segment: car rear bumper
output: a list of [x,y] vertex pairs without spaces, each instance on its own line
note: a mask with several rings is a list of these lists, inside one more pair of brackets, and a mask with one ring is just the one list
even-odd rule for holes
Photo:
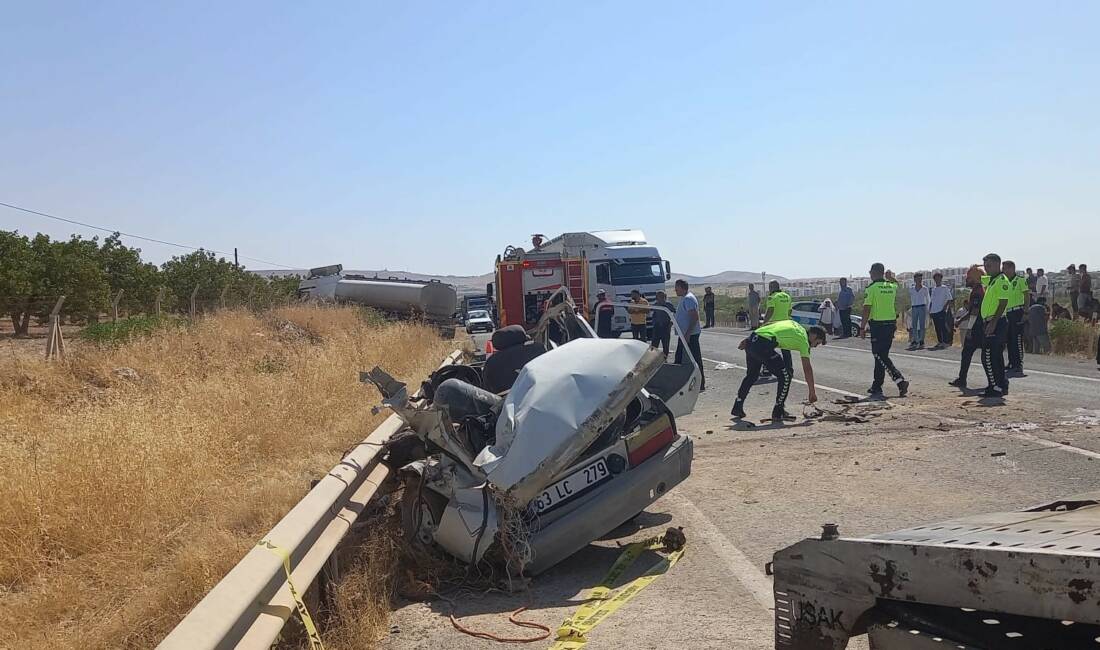
[[687,436],[679,435],[662,453],[652,457],[583,498],[567,515],[533,534],[530,540],[534,558],[525,569],[531,576],[544,571],[635,516],[689,476],[693,457],[693,443]]

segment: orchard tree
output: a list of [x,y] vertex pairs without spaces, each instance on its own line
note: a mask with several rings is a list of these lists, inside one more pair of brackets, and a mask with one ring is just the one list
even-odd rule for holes
[[161,274],[162,281],[177,298],[177,304],[184,309],[188,308],[192,291],[198,286],[197,302],[212,305],[220,296],[223,289],[227,287],[232,288],[237,282],[243,272],[232,263],[223,258],[216,257],[214,253],[202,249],[191,253],[174,257],[163,264]]
[[0,231],[0,308],[4,314],[11,318],[15,334],[19,336],[26,335],[30,316],[23,317],[27,312],[27,302],[34,290],[33,265],[33,255],[28,238],[13,231]]
[[112,295],[116,295],[119,290],[123,291],[119,309],[130,312],[150,311],[162,284],[158,267],[153,264],[141,261],[141,249],[128,247],[121,243],[120,234],[116,232],[104,240],[99,250],[99,262],[107,278]]
[[0,300],[6,314],[11,318],[16,336],[28,335],[31,318],[45,320],[59,296],[67,296],[63,312],[81,318],[95,318],[108,304],[109,285],[98,258],[99,248],[96,239],[87,240],[75,235],[67,241],[53,241],[46,235],[39,233],[32,240],[15,232],[0,232]]

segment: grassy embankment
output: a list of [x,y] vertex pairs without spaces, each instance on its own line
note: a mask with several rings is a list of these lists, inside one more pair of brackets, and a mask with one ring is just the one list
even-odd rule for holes
[[[61,362],[0,358],[0,466],[4,469],[0,500],[0,648],[55,649],[150,648],[218,581],[342,454],[386,416],[369,413],[378,396],[357,382],[357,371],[380,363],[400,378],[417,381],[435,367],[450,346],[425,327],[367,321],[356,309],[303,307],[284,308],[259,316],[243,311],[223,312],[182,327],[141,327],[141,337],[89,336],[116,344],[85,346]],[[334,642],[377,624],[384,611],[384,580],[345,587],[340,620],[331,637]]]

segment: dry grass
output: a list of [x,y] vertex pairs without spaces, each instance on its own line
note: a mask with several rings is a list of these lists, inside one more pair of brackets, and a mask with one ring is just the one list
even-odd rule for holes
[[11,357],[0,359],[0,462],[4,472],[0,493],[0,648],[150,648],[306,491],[308,482],[332,466],[341,452],[366,435],[383,416],[372,416],[367,407],[377,397],[357,382],[357,372],[379,362],[401,378],[418,379],[434,367],[449,347],[428,329],[414,325],[369,323],[357,310],[291,306],[261,317],[242,311],[223,312],[184,329],[167,331],[110,350],[87,346],[59,364]]
[[1097,349],[1097,339],[1100,334],[1100,328],[1082,320],[1069,320],[1059,319],[1050,323],[1050,333],[1053,349],[1056,354],[1089,356],[1095,358]]

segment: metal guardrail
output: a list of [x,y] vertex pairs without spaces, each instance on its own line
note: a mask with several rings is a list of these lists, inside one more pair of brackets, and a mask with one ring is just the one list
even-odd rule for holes
[[[316,486],[263,538],[289,552],[293,583],[304,591],[314,580],[389,473],[389,468],[377,462],[376,455],[386,441],[404,425],[396,415],[391,415],[323,477]],[[288,585],[281,560],[276,554],[257,546],[252,549],[187,615],[157,646],[161,650],[197,650],[233,648],[267,650],[275,640],[286,621],[295,612],[295,604]],[[462,353],[456,351],[447,356],[441,367],[455,363]]]

